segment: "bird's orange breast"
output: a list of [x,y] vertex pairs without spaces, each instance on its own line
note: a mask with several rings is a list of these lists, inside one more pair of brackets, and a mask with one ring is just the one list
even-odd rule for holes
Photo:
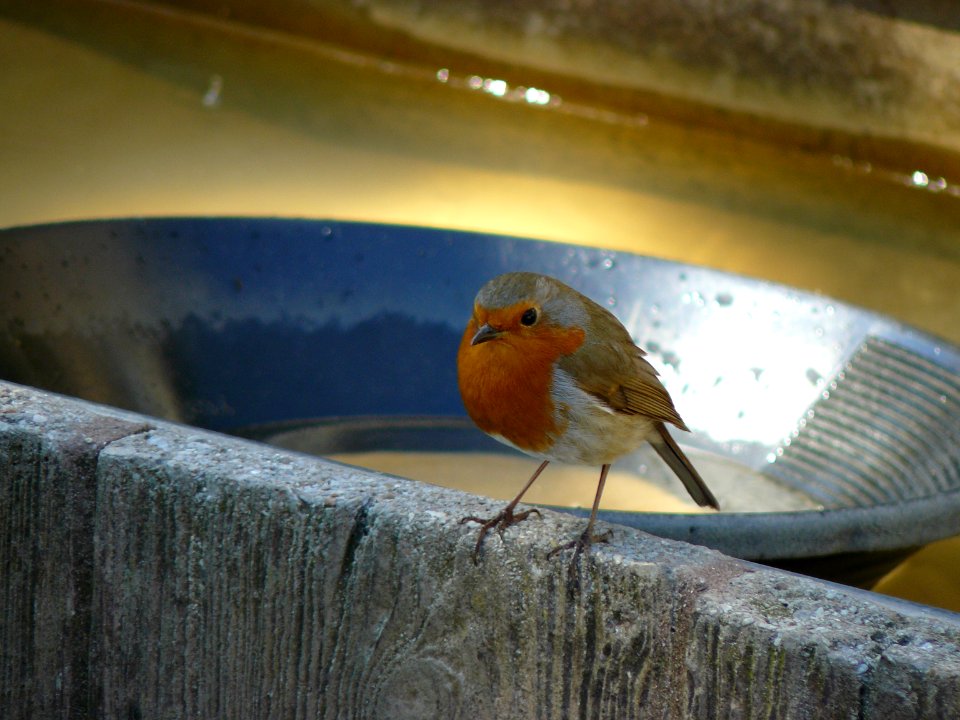
[[470,417],[485,432],[502,436],[521,449],[536,453],[548,451],[558,433],[563,433],[562,421],[558,420],[555,404],[551,396],[555,363],[560,357],[574,352],[584,342],[584,331],[578,328],[539,327],[531,331],[508,331],[500,338],[471,346],[471,341],[478,329],[477,321],[471,320],[463,336],[458,353],[458,378],[462,399]]

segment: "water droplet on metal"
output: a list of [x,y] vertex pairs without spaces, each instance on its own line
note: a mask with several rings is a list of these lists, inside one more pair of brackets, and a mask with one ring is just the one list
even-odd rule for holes
[[221,95],[223,87],[223,78],[219,75],[215,74],[210,77],[208,87],[202,99],[203,106],[209,108],[214,108],[219,106],[221,102]]
[[808,381],[809,379],[811,385],[823,385],[823,375],[822,375],[812,368],[807,368],[806,376]]

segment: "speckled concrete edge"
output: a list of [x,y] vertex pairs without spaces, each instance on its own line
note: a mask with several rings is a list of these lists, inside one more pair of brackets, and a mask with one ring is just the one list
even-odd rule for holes
[[547,549],[578,532],[581,521],[552,512],[491,539],[479,565],[470,560],[475,530],[458,524],[462,515],[491,512],[496,504],[467,494],[392,477],[0,382],[1,558],[4,591],[0,696],[16,717],[88,714],[111,717],[580,717],[960,717],[960,622],[950,615],[931,613],[735,560],[709,550],[614,526],[611,545],[599,548],[572,579],[563,560],[546,560]]

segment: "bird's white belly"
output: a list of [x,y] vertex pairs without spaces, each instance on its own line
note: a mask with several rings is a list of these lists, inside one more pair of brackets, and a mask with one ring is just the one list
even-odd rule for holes
[[645,440],[653,428],[652,422],[643,416],[618,414],[616,417],[604,416],[598,413],[588,412],[580,415],[578,422],[570,422],[565,431],[555,442],[549,451],[549,457],[561,462],[577,464],[598,465],[612,463],[618,458],[637,449]]
[[611,463],[618,458],[637,449],[654,429],[653,423],[648,417],[617,412],[579,388],[570,376],[558,368],[554,375],[554,393],[555,411],[560,431],[554,438],[553,446],[539,456],[549,459],[572,464],[598,465]]

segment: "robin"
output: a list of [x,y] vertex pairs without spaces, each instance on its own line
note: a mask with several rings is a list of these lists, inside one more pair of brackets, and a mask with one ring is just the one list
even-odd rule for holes
[[596,516],[609,468],[616,459],[636,449],[648,440],[698,504],[720,509],[716,498],[668,432],[666,422],[689,432],[643,350],[635,345],[626,329],[611,312],[555,278],[530,272],[512,272],[495,277],[480,289],[459,347],[457,361],[459,389],[468,414],[481,431],[543,461],[514,499],[492,518],[464,517],[461,522],[476,522],[481,526],[474,550],[475,562],[487,533],[494,528],[498,533],[538,512],[535,508],[516,513],[517,504],[551,461],[602,466],[588,525],[578,539],[554,549],[550,555],[573,547],[573,562],[595,542],[607,542],[608,535],[593,535]]

